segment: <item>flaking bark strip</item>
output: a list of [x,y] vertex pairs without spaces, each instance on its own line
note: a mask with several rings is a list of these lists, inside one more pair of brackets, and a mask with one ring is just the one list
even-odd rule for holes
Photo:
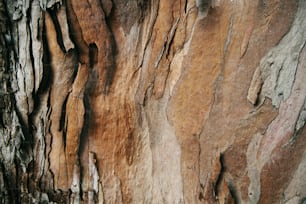
[[66,1],[67,11],[67,16],[70,34],[73,42],[74,42],[78,53],[78,59],[80,63],[85,63],[89,64],[89,48],[85,41],[83,37],[82,30],[79,24],[75,11],[73,9],[72,4],[73,3],[69,0]]
[[50,104],[52,111],[50,116],[50,120],[52,121],[50,129],[52,136],[52,140],[50,156],[50,168],[54,174],[55,186],[65,188],[68,184],[64,184],[66,179],[58,175],[67,176],[63,173],[66,166],[64,159],[64,152],[63,131],[61,131],[60,122],[62,117],[65,112],[62,108],[65,107],[64,104],[66,100],[71,89],[74,78],[74,72],[76,60],[76,54],[74,50],[71,50],[66,54],[63,52],[58,43],[56,30],[53,22],[49,14],[47,12],[45,18],[45,23],[47,39],[48,44],[51,63],[51,68],[53,76],[53,80],[50,95]]
[[37,94],[39,88],[42,81],[43,75],[43,41],[42,37],[43,23],[43,16],[41,8],[40,10],[39,2],[34,0],[31,4],[30,28],[31,34],[32,44],[31,42],[32,57],[34,72],[34,76],[35,80],[34,85],[35,89],[35,94]]
[[54,8],[50,9],[48,9],[49,14],[53,22],[55,31],[56,31],[57,42],[63,53],[67,52],[66,51],[64,44],[62,35],[62,31],[57,17],[57,10]]
[[71,190],[70,201],[71,204],[79,204],[81,199],[80,194],[81,190],[80,187],[80,179],[81,181],[80,174],[80,165],[78,161],[74,164],[72,181],[70,189]]
[[[154,87],[153,92],[155,99],[159,99],[163,96],[169,74],[171,60],[172,62],[173,55],[170,55],[170,51],[171,47],[173,44],[173,42],[180,18],[178,17],[172,26],[167,35],[167,40],[166,40],[159,57],[161,58],[155,63],[155,67],[157,68],[156,75],[154,82]],[[160,65],[160,62],[162,62],[162,65]]]
[[[96,164],[96,157],[94,152],[89,152],[89,157],[88,164],[89,174],[88,197],[88,202],[89,204],[93,204],[96,203],[99,192],[99,177],[98,170]],[[100,198],[99,203],[103,203],[104,202],[103,198],[104,197]]]
[[[104,43],[103,52],[98,52],[98,56],[100,53],[100,61],[98,58],[98,68],[102,69],[101,68],[106,70],[106,75],[103,77],[104,81],[104,85],[103,92],[106,96],[110,91],[110,90],[116,71],[116,61],[115,57],[117,52],[117,48],[115,40],[113,35],[109,27],[111,27],[105,22],[105,29],[106,35],[104,38]],[[101,51],[102,47],[100,47]]]
[[166,82],[169,75],[170,65],[170,64],[169,60],[165,59],[162,64],[158,69],[156,73],[156,76],[154,80],[154,84],[153,91],[154,97],[155,99],[159,99],[164,95],[164,91],[166,86]]
[[16,67],[17,77],[16,79],[17,83],[17,91],[15,94],[16,101],[18,112],[20,113],[21,119],[27,126],[29,122],[28,114],[29,116],[34,108],[33,94],[34,88],[34,81],[35,83],[33,64],[30,50],[32,49],[31,44],[31,38],[29,24],[26,16],[22,16],[21,20],[17,22],[18,36],[18,63],[16,63]]
[[69,30],[67,15],[66,9],[67,10],[65,3],[57,10],[56,14],[59,24],[60,30],[61,28],[63,44],[66,51],[67,52],[71,49],[75,48],[74,47],[74,45],[72,41],[71,40]]
[[89,67],[83,63],[79,67],[77,75],[75,80],[73,84],[72,91],[68,98],[66,109],[66,146],[65,150],[67,162],[68,176],[68,182],[71,186],[72,190],[75,189],[74,193],[79,193],[80,183],[75,183],[77,176],[80,182],[80,176],[79,156],[79,152],[80,138],[83,130],[85,113],[84,96],[85,89],[89,74]]
[[[96,45],[98,53],[97,52],[98,60],[96,66],[99,79],[99,91],[107,95],[108,93],[114,77],[116,69],[115,59],[116,51],[116,44],[112,33],[107,24],[105,15],[101,6],[100,2],[96,0],[91,2],[77,2],[69,0],[67,2],[67,8],[68,18],[73,40],[79,52],[79,62],[90,65],[90,61],[89,48],[90,44]],[[94,21],[98,26],[88,28],[88,21]],[[84,7],[89,7],[91,11],[83,12]]]
[[[160,52],[154,66],[156,67],[154,68],[158,68],[159,65],[161,61],[164,56],[167,58],[169,55],[170,48],[172,44],[178,25],[180,18],[177,18],[176,20],[167,34],[165,39],[164,44],[161,51]],[[173,23],[172,21],[171,25]]]
[[261,89],[263,82],[261,76],[261,71],[260,67],[257,67],[253,75],[253,76],[248,92],[247,99],[251,104],[256,105],[258,101],[258,99]]
[[[140,45],[140,56],[141,56],[137,67],[139,68],[142,67],[147,49],[149,44],[152,37],[153,31],[158,15],[159,4],[159,0],[157,1],[152,1],[151,9],[149,13],[150,13],[148,23],[144,23],[144,25],[148,25],[148,28],[144,28],[142,29],[148,32],[144,32],[143,36],[141,41],[137,41],[140,43],[136,46],[139,47]],[[145,41],[144,42],[144,43],[141,42]]]
[[296,124],[295,131],[296,132],[297,132],[304,127],[306,120],[306,100],[305,98],[304,106],[300,113],[299,117]]

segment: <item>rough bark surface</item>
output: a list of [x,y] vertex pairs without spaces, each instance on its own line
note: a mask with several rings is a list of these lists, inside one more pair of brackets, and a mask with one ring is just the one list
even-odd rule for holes
[[306,46],[306,0],[163,0],[0,0],[0,203],[251,203],[281,203],[288,204],[305,203],[306,199]]

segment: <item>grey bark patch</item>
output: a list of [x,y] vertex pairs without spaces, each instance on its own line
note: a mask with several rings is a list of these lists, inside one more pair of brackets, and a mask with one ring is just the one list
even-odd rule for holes
[[273,106],[279,107],[281,101],[286,99],[290,96],[292,87],[294,81],[300,53],[305,44],[306,34],[306,15],[305,11],[306,7],[306,2],[300,0],[298,10],[291,28],[290,30],[279,43],[279,44],[270,50],[265,57],[261,60],[260,64],[261,76],[263,83],[259,99],[261,104],[266,96],[267,97],[271,98]]
[[196,4],[198,11],[198,16],[200,19],[205,18],[208,14],[210,8],[215,8],[220,6],[220,0],[196,0]]
[[54,5],[58,3],[58,4],[62,4],[62,0],[40,0],[40,7],[44,10],[49,9],[47,8],[52,8]]
[[[132,26],[136,23],[142,20],[143,20],[144,15],[148,8],[150,4],[150,1],[144,0],[136,0],[132,1],[128,0],[113,0],[114,14],[116,16],[119,18],[121,25],[125,33],[129,33]],[[107,16],[110,12],[110,16],[112,12],[105,10]],[[105,5],[104,2],[103,5]],[[102,7],[105,8],[107,7]]]
[[303,109],[300,113],[297,123],[296,122],[295,132],[297,132],[305,125],[306,119],[306,100],[303,108]]
[[198,16],[201,18],[206,17],[209,9],[211,5],[212,0],[196,0],[196,5],[198,9]]

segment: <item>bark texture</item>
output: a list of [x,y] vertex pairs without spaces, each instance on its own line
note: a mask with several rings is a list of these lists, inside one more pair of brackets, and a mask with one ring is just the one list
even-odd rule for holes
[[294,204],[306,202],[306,48],[306,0],[256,0],[252,1],[236,0],[0,0],[0,203],[196,203],[275,203]]

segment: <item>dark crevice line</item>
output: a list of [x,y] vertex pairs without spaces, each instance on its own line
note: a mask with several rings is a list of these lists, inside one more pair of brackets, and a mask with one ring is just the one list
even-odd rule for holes
[[139,3],[140,11],[140,15],[138,23],[140,24],[144,21],[145,17],[145,14],[149,12],[146,12],[149,10],[147,9],[151,7],[151,1],[144,0]]
[[56,32],[57,36],[57,40],[58,44],[63,52],[66,53],[66,49],[64,45],[62,34],[61,28],[56,14],[57,11],[54,9],[48,9],[48,11],[53,22]]
[[[35,116],[39,110],[40,104],[41,106],[41,101],[37,93],[35,93],[35,88],[36,90],[35,84],[37,83],[35,83],[37,79],[34,77],[36,76],[35,71],[35,63],[33,49],[33,40],[32,35],[33,31],[31,28],[31,26],[29,26],[29,32],[30,30],[29,37],[29,53],[30,59],[32,66],[33,80],[34,81],[29,83],[34,83],[34,89],[31,94],[31,97],[33,101],[33,108],[32,112],[30,112],[28,117],[29,129],[29,133],[30,138],[24,140],[26,140],[30,139],[30,144],[29,144],[31,147],[29,151],[31,151],[31,155],[34,155],[35,142],[34,139],[35,126],[34,124]],[[27,24],[30,25],[30,19],[27,19]],[[31,9],[28,9],[28,12],[31,12]]]
[[7,174],[7,172],[5,166],[1,161],[0,163],[0,170],[2,173],[2,177],[4,182],[3,186],[4,184],[5,190],[6,190],[8,194],[6,198],[11,202],[14,203],[9,199],[13,199],[15,197],[12,186],[11,187],[11,182],[9,182],[10,175],[9,177]]
[[[159,11],[159,5],[160,3],[159,0],[156,6],[155,10],[151,11],[153,12],[153,20],[152,20],[148,30],[148,38],[146,40],[145,44],[141,58],[140,65],[139,63],[138,68],[142,67],[146,53],[147,48],[149,44],[153,34],[153,30],[156,22]],[[150,10],[150,14],[151,16],[151,12]]]
[[59,124],[58,131],[61,131],[66,132],[65,127],[66,111],[66,107],[69,95],[68,93],[62,105],[61,110],[60,122]]
[[16,113],[18,120],[18,121],[20,124],[20,126],[16,126],[22,129],[21,130],[22,134],[23,132],[24,138],[25,139],[21,138],[22,142],[23,142],[29,138],[29,135],[30,133],[28,125],[25,122],[24,120],[23,122],[22,115],[19,110],[17,106],[16,101],[12,101],[12,104],[14,104],[15,113]]
[[98,49],[95,43],[91,43],[89,46],[89,64],[90,68],[93,68],[96,63],[97,65],[98,59]]
[[[33,114],[35,109],[36,109],[37,104],[35,104],[35,94],[33,89],[30,94],[26,92],[27,99],[26,100],[28,113],[27,114],[27,121],[23,121],[20,117],[21,120],[19,121],[21,125],[22,132],[24,136],[22,139],[21,145],[20,149],[26,150],[26,155],[33,155],[34,135],[33,137],[32,130],[33,126],[32,119]],[[27,87],[27,83],[35,83],[35,77],[34,58],[32,46],[32,37],[30,33],[28,33],[29,47],[26,48],[28,48],[31,66],[32,71],[33,75],[33,82],[28,82],[24,80],[24,86]],[[32,31],[29,25],[30,23],[30,19],[28,18],[26,22],[27,31],[25,32],[32,32]],[[32,109],[30,113],[30,107],[29,100],[33,100],[33,111]],[[26,70],[25,66],[22,70],[24,73]],[[29,10],[28,8],[28,12],[31,12],[30,8]],[[37,101],[36,101],[36,102],[40,103]],[[16,109],[17,111],[17,106]]]
[[225,170],[224,165],[224,161],[223,154],[220,154],[219,161],[221,168],[217,179],[214,186],[214,189],[213,189],[216,194],[216,196],[218,196],[220,187],[224,177],[224,172]]
[[166,57],[167,59],[170,53],[171,48],[173,44],[177,29],[178,25],[180,21],[180,17],[178,17],[172,28],[171,28],[169,33],[170,35],[170,39],[168,41],[166,48]]
[[72,0],[67,0],[66,3],[66,9],[67,17],[69,32],[69,36],[74,44],[78,53],[78,61],[83,64],[89,63],[89,48],[83,37],[82,30],[80,26],[76,15],[73,9],[73,7],[71,1]]
[[[115,64],[116,58],[115,60],[118,50],[117,52],[117,48],[115,40],[110,29],[109,30],[109,40],[108,38],[111,48],[111,50],[107,50],[106,53],[108,67],[107,65],[106,70],[106,74],[105,78],[104,87],[103,93],[108,96],[111,85],[112,85],[116,70],[116,62]],[[107,27],[109,28],[108,24]]]
[[230,182],[227,182],[228,187],[231,195],[233,199],[235,204],[239,204],[240,203],[239,200],[236,189],[235,188],[232,182],[228,181]]
[[[106,55],[108,63],[106,64],[108,65],[106,68],[106,74],[105,78],[103,94],[108,95],[111,85],[112,85],[116,70],[116,55],[118,54],[118,50],[116,41],[114,36],[113,33],[111,25],[112,19],[111,20],[112,14],[111,16],[110,14],[110,18],[107,18],[104,11],[103,12],[103,8],[101,5],[101,9],[103,13],[105,21],[105,26],[107,37],[106,41],[109,41],[110,49],[111,50],[106,50]],[[114,6],[111,11],[111,14],[114,12]]]
[[[87,147],[88,149],[89,152],[90,148],[88,145],[88,147],[85,146],[87,142],[89,144],[89,141],[87,136],[89,131],[89,128],[95,113],[94,112],[90,107],[90,98],[86,92],[85,93],[83,100],[84,105],[85,109],[84,116],[84,122],[83,127],[80,134],[79,139],[80,142],[79,147],[78,156],[80,156],[82,152],[84,152]],[[82,173],[82,171],[79,172]],[[82,178],[81,176],[80,178]]]
[[65,55],[65,61],[67,57],[69,59],[73,57],[74,58],[73,62],[74,66],[72,67],[73,71],[72,78],[71,87],[73,83],[76,78],[78,71],[79,63],[78,50],[76,48],[73,48],[69,49],[67,53]]
[[44,22],[42,29],[42,36],[43,54],[42,58],[43,66],[43,74],[40,85],[37,92],[37,95],[41,95],[45,93],[49,90],[51,82],[52,82],[53,74],[51,70],[51,68],[50,61],[51,61],[50,57],[49,46],[47,42],[47,38],[46,33],[45,23]]
[[8,176],[8,177],[10,181],[10,187],[9,191],[10,191],[12,196],[11,199],[12,203],[22,203],[20,202],[21,196],[21,189],[20,191],[21,185],[21,175],[19,175],[20,168],[18,168],[18,164],[21,162],[16,161],[16,157],[15,157],[13,162],[14,166],[8,166],[9,169],[15,169],[15,175],[12,171]]

